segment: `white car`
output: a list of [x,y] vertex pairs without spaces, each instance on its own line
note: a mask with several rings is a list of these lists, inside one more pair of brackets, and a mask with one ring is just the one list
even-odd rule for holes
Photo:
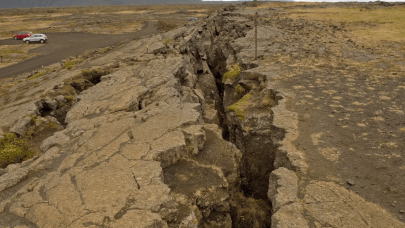
[[35,42],[45,43],[47,40],[47,36],[44,34],[34,34],[29,37],[24,38],[23,41],[24,42],[28,44],[28,43]]

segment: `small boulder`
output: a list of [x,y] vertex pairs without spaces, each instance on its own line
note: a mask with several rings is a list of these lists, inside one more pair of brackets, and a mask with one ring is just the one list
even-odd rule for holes
[[166,49],[165,45],[161,42],[156,42],[152,43],[152,44],[148,46],[148,53],[157,54],[159,53],[164,54],[166,53]]

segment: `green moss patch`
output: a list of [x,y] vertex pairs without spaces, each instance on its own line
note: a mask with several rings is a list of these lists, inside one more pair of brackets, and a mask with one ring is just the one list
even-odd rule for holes
[[52,122],[49,122],[47,125],[48,128],[52,130],[53,130],[57,129],[56,125]]
[[228,82],[232,82],[241,72],[241,68],[239,64],[240,63],[238,63],[229,67],[227,72],[223,75],[223,79],[221,80],[225,83]]
[[166,40],[162,43],[165,45],[167,45],[173,40],[169,38],[169,39]]
[[250,101],[252,97],[252,95],[248,93],[239,100],[239,101],[228,107],[228,110],[234,112],[236,116],[238,116],[240,120],[243,120],[246,115],[245,113],[245,109],[249,106]]
[[34,75],[28,78],[30,80],[37,78],[46,74],[45,70],[44,72],[41,72],[37,73]]
[[246,90],[239,84],[238,84],[235,89],[235,93],[240,96],[242,96],[245,92],[246,94]]
[[64,98],[70,102],[73,102],[74,100],[75,99],[71,96],[67,96]]
[[82,70],[82,76],[92,76],[105,75],[109,73],[107,72],[106,74],[106,70],[102,69],[93,69],[89,70]]
[[65,63],[64,62],[63,68],[70,69],[71,69],[75,66],[74,65],[78,64],[82,62],[82,60],[76,60],[72,61],[69,61]]
[[30,121],[32,125],[35,125],[36,123],[36,119],[34,115],[30,115],[31,121]]
[[26,142],[26,140],[19,138],[14,134],[12,133],[8,133],[10,134],[6,134],[4,138],[0,139],[0,167],[3,168],[7,167],[9,164],[13,164],[22,162],[31,158],[36,154],[38,153],[38,150],[34,150],[29,147]]

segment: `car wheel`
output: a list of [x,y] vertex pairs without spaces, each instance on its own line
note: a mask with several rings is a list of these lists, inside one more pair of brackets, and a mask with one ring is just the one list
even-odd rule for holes
[[46,42],[44,40],[40,40],[40,44],[41,42],[42,44]]
[[13,38],[16,40],[19,38],[15,37]]
[[28,44],[31,42],[28,40],[26,41],[24,42]]

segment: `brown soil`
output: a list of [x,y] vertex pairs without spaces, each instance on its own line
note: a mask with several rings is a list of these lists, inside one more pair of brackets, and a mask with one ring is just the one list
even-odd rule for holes
[[[296,18],[289,10],[299,11],[303,9],[312,9],[321,11],[325,8],[340,6],[337,4],[316,4],[318,5],[295,6],[288,8],[286,4],[280,11],[273,9],[273,18],[263,18],[262,23],[280,28],[288,32],[286,37],[270,41],[268,55],[263,56],[261,63],[281,68],[283,72],[281,85],[295,94],[295,98],[289,104],[288,109],[299,114],[299,137],[294,143],[298,149],[304,151],[309,168],[309,179],[335,182],[354,191],[367,200],[379,204],[403,221],[405,217],[401,211],[405,210],[405,164],[404,160],[405,136],[405,100],[401,97],[405,89],[405,77],[404,68],[405,44],[403,39],[393,41],[381,40],[379,36],[355,36],[361,26],[362,30],[375,28],[365,21],[353,23],[338,21],[325,21],[304,17]],[[384,7],[376,3],[359,5],[377,12]],[[356,4],[340,4],[343,10],[360,6]],[[403,10],[402,6],[393,5],[396,9]]]

